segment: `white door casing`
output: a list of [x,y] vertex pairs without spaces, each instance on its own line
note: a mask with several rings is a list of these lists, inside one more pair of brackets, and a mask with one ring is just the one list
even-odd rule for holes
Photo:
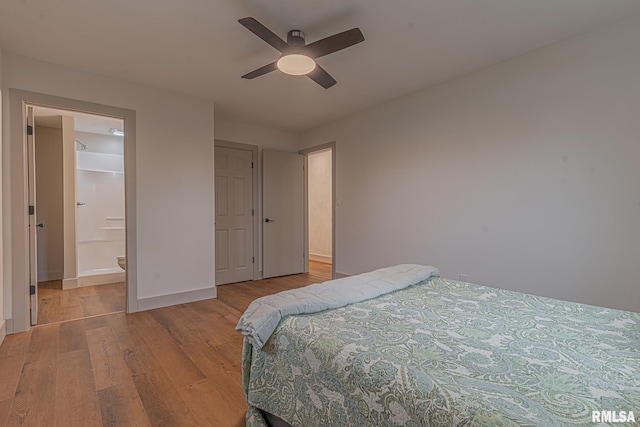
[[267,278],[299,273],[303,272],[305,267],[304,246],[304,156],[296,153],[283,152],[272,150],[263,150],[263,277]]
[[252,162],[253,152],[245,150],[215,146],[215,208],[216,212],[215,223],[215,276],[217,285],[245,281],[253,279],[253,217],[255,213],[253,205],[253,166]]
[[29,275],[30,297],[30,311],[31,325],[37,325],[38,304],[37,261],[37,241],[36,214],[35,210],[36,204],[36,184],[35,179],[36,175],[35,168],[35,131],[33,107],[27,107],[27,170],[29,208],[28,217],[29,239]]
[[28,185],[28,156],[26,142],[26,105],[45,105],[60,109],[85,112],[124,119],[125,133],[125,203],[127,227],[126,232],[127,246],[126,250],[127,260],[126,282],[127,294],[127,312],[138,312],[137,283],[137,216],[136,193],[136,115],[134,110],[126,109],[16,89],[9,89],[10,122],[8,143],[10,147],[9,168],[11,190],[9,195],[11,202],[8,207],[11,213],[10,218],[11,225],[8,230],[12,240],[12,265],[9,284],[12,291],[10,301],[12,308],[11,318],[7,319],[7,333],[15,333],[27,331],[31,326],[29,284],[30,269],[29,264],[29,216],[25,214],[29,204]]

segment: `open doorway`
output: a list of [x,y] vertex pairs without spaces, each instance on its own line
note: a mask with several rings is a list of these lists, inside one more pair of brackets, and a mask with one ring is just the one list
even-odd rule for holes
[[335,226],[334,222],[335,204],[334,188],[335,172],[334,162],[335,156],[335,144],[331,143],[309,149],[302,152],[306,157],[306,182],[307,198],[306,202],[307,228],[307,257],[309,274],[328,280],[335,277]]
[[125,265],[124,141],[123,119],[26,104],[29,117],[33,116],[33,125],[29,133],[29,162],[30,191],[35,227],[29,230],[36,230],[30,238],[30,270],[37,278],[31,305],[31,325],[53,323],[124,311],[126,306]]
[[[37,288],[37,242],[36,233],[45,227],[44,221],[37,223],[35,212],[37,208],[34,203],[36,197],[35,180],[35,156],[29,156],[30,152],[35,154],[34,135],[35,127],[33,107],[41,107],[64,111],[65,115],[88,114],[120,119],[123,124],[124,137],[125,203],[125,215],[126,220],[125,241],[126,268],[125,275],[125,308],[126,312],[137,311],[137,270],[136,243],[137,239],[136,214],[136,171],[135,152],[136,140],[135,111],[127,109],[15,89],[9,89],[10,109],[10,190],[10,230],[12,242],[11,261],[11,293],[12,317],[7,320],[7,333],[16,333],[28,330],[32,324],[37,324],[38,301]],[[76,155],[75,128],[67,126],[71,131],[70,145],[67,145],[67,162],[72,165],[64,171],[75,172],[75,160],[70,160],[69,154]],[[68,265],[68,270],[77,272],[77,260],[75,256],[68,256],[63,259],[70,264],[75,264],[73,269]],[[75,192],[71,202],[71,207],[66,210],[68,214],[76,214]],[[75,188],[75,176],[66,176],[65,180]],[[69,234],[76,231],[74,225],[65,228]],[[75,248],[75,235],[71,243],[64,248]],[[42,222],[43,227],[37,227]]]

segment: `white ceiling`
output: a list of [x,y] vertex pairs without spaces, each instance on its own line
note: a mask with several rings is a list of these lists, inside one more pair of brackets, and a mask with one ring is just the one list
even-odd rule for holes
[[[218,114],[295,131],[305,130],[364,109],[606,25],[640,14],[640,0],[246,0],[92,0],[2,0],[0,6],[0,46],[3,50],[67,66],[213,100]],[[251,15],[284,39],[289,29],[305,30],[308,43],[353,27],[361,28],[366,42],[322,58],[318,61],[339,83],[326,91],[306,77],[295,77],[276,72],[251,80],[240,79],[241,75],[277,59],[278,52],[237,23],[237,19]]]

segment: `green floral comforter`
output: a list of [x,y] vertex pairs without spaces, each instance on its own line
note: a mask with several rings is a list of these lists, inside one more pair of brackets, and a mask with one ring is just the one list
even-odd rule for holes
[[244,386],[249,406],[247,426],[263,425],[256,408],[272,413],[294,426],[547,426],[592,425],[592,411],[632,411],[640,419],[640,314],[560,301],[439,278],[434,278],[406,289],[345,307],[308,315],[286,317],[262,350],[253,349],[245,340],[243,367]]

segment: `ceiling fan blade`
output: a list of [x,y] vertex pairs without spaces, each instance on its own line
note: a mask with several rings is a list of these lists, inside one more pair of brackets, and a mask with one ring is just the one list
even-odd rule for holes
[[325,70],[317,63],[314,70],[307,74],[308,77],[320,85],[324,88],[327,89],[336,84],[336,80]]
[[247,17],[238,20],[238,22],[244,26],[249,30],[269,44],[276,49],[283,53],[290,50],[290,46],[283,40],[255,19],[251,17]]
[[353,28],[353,29],[342,32],[314,42],[304,47],[303,50],[308,56],[314,59],[321,57],[346,48],[361,42],[365,40],[363,35],[359,28]]
[[278,63],[274,62],[272,63],[264,66],[253,71],[242,76],[242,78],[247,79],[252,79],[261,76],[277,69],[277,64]]

